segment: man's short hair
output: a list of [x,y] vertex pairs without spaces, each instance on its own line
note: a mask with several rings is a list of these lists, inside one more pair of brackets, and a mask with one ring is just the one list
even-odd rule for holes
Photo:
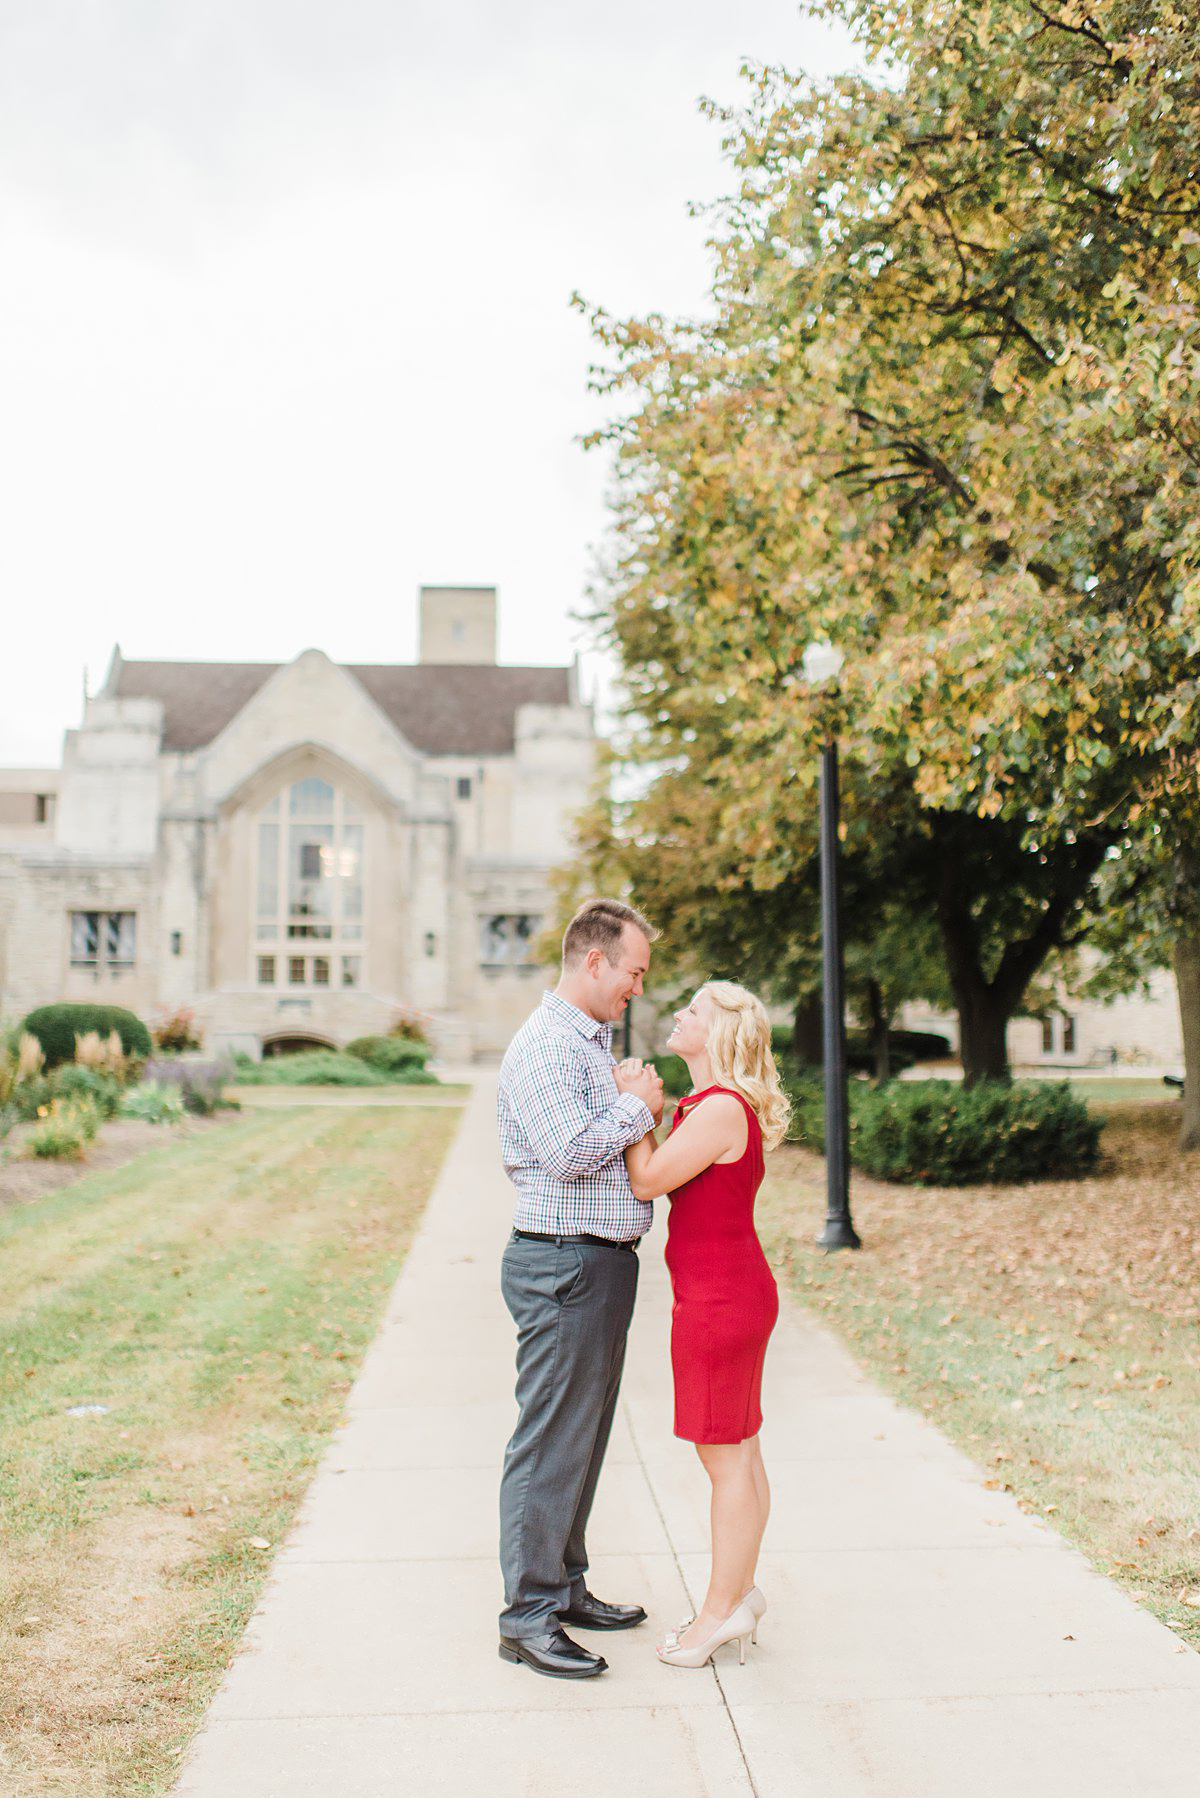
[[563,937],[562,958],[564,967],[576,965],[593,948],[600,948],[609,964],[615,964],[619,955],[623,932],[627,925],[634,925],[651,943],[661,934],[639,910],[619,900],[593,897],[582,904],[568,925]]

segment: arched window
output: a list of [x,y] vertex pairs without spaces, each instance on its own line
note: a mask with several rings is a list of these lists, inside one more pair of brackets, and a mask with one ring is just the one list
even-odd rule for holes
[[364,921],[363,892],[363,825],[361,811],[344,791],[317,777],[306,777],[287,788],[260,811],[257,832],[256,922],[256,974],[258,985],[300,987],[358,986],[361,979]]

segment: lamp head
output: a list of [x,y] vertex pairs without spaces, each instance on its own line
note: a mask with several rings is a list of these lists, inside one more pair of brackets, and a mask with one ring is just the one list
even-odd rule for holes
[[845,655],[827,640],[810,643],[802,657],[801,665],[805,680],[812,686],[818,686],[836,679],[845,662]]

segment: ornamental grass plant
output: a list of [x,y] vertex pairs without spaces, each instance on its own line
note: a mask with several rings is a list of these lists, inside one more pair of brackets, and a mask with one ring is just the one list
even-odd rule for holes
[[31,1134],[29,1140],[30,1152],[39,1159],[80,1159],[95,1136],[103,1119],[100,1111],[92,1099],[82,1092],[72,1097],[52,1101],[43,1120]]

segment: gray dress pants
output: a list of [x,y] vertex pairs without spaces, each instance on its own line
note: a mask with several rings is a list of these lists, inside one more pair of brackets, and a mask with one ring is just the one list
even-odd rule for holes
[[637,1286],[638,1262],[635,1251],[588,1243],[527,1240],[513,1234],[503,1256],[502,1293],[518,1328],[516,1396],[521,1414],[505,1455],[500,1493],[501,1560],[506,1604],[500,1618],[500,1633],[513,1638],[540,1634],[555,1627],[556,1615],[584,1590],[588,1563],[584,1535],[613,1421]]

